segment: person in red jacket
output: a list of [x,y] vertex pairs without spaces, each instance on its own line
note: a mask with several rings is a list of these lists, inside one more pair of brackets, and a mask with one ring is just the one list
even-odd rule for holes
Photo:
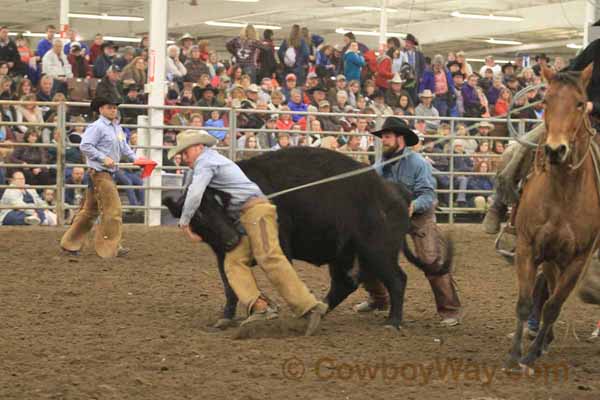
[[392,66],[392,62],[393,54],[396,49],[390,47],[384,55],[380,56],[377,62],[377,70],[375,82],[377,87],[382,90],[387,90],[389,86],[389,82],[393,77]]
[[494,116],[506,116],[508,112],[512,96],[510,89],[506,88],[502,88],[498,99],[496,102],[494,109]]
[[102,34],[98,33],[95,36],[94,42],[92,44],[90,48],[89,63],[93,64],[97,58],[103,54],[102,45],[104,43],[103,36]]

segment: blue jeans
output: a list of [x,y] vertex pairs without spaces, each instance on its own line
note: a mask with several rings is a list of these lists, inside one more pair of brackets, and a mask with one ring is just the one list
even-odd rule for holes
[[[26,213],[22,210],[11,210],[5,217],[2,223],[4,225],[13,225],[11,226],[20,225],[26,225],[25,221]],[[37,215],[41,222],[45,222],[45,215],[44,210],[35,210]]]
[[433,102],[433,106],[438,110],[439,114],[440,117],[444,117],[448,116],[448,113],[449,109],[446,97],[445,98],[445,94],[444,97],[438,98],[434,98]]
[[[142,181],[139,177],[134,174],[127,172],[122,171],[118,170],[114,175],[114,179],[117,185],[142,185]],[[128,199],[129,204],[134,206],[143,205],[143,190],[125,189]]]

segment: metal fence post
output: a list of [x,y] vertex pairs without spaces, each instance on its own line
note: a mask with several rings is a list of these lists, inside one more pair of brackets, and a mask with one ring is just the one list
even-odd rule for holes
[[65,222],[65,210],[64,206],[65,192],[65,175],[66,153],[65,149],[66,145],[66,106],[64,102],[61,102],[57,107],[57,113],[58,119],[57,124],[57,128],[59,132],[59,137],[56,143],[56,193],[56,206],[57,222],[58,226],[63,226]]
[[229,152],[230,150],[230,159],[235,162],[236,160],[237,136],[236,132],[237,128],[236,109],[232,106],[230,112],[229,123],[230,147]]
[[455,121],[451,120],[450,148],[449,147],[450,159],[449,172],[450,174],[448,200],[449,198],[449,216],[448,223],[452,226],[454,222],[454,140],[456,135],[455,126]]

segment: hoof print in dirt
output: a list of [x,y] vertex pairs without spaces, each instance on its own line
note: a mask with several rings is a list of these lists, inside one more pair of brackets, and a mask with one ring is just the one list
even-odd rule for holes
[[275,338],[299,336],[303,336],[307,327],[307,322],[302,319],[272,319],[274,320],[263,321],[246,324],[241,326],[237,332],[233,337],[233,339],[247,339],[270,338]]

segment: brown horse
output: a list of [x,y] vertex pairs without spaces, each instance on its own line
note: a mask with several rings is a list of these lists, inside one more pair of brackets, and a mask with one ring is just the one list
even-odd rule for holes
[[[591,129],[587,108],[586,88],[593,70],[591,64],[581,74],[562,72],[556,73],[543,66],[542,75],[549,85],[544,101],[545,107],[544,119],[546,130],[536,152],[533,171],[525,183],[516,219],[517,240],[516,251],[516,268],[519,290],[516,312],[517,316],[517,326],[507,364],[511,368],[520,364],[522,368],[531,368],[553,339],[553,326],[559,315],[562,306],[576,285],[581,273],[598,244],[600,229],[600,199],[598,193],[595,165],[591,151],[595,131]],[[522,354],[522,339],[524,325],[532,309],[532,297],[537,270],[540,265],[547,280],[550,296],[543,306],[539,333],[523,358]]]

